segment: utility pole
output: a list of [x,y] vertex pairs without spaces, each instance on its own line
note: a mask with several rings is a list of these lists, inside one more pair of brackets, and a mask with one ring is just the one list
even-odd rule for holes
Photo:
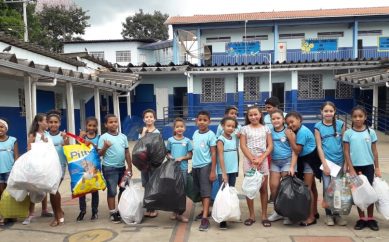
[[26,10],[28,2],[32,1],[30,0],[5,0],[4,3],[23,3],[23,11],[24,29],[24,41],[27,42],[28,42],[28,33],[27,16],[27,12]]

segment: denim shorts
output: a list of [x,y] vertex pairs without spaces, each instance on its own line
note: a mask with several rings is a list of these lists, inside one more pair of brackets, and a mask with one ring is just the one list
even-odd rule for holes
[[[115,197],[117,193],[117,188],[119,185],[123,175],[125,171],[125,167],[116,167],[102,166],[103,175],[106,181],[107,189],[107,196],[110,197]],[[125,189],[120,187],[119,187],[120,192],[121,192]]]
[[270,170],[273,172],[289,172],[291,164],[291,157],[289,157],[289,158],[277,160],[273,160],[271,161],[271,165]]
[[7,183],[8,178],[10,174],[10,172],[5,172],[7,173],[0,173],[0,183]]
[[306,174],[312,173],[313,174],[314,173],[312,168],[311,167],[308,163],[304,162],[304,168],[303,172],[304,174],[308,173]]

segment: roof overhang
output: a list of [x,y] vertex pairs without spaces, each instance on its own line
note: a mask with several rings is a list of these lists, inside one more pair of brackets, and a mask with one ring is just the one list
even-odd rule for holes
[[337,81],[351,85],[359,87],[369,87],[379,85],[377,86],[387,85],[388,87],[389,79],[389,68],[387,67],[380,67],[382,68],[377,68],[369,70],[359,71],[351,73],[336,75],[334,79]]

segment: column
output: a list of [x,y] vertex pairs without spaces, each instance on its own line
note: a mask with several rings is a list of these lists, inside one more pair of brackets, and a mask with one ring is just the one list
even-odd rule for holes
[[96,86],[94,89],[94,104],[95,116],[98,121],[98,134],[101,134],[101,128],[102,124],[101,120],[100,103],[100,93],[98,88]]
[[[73,88],[72,84],[69,82],[67,82],[66,85],[66,91],[67,109],[67,131],[71,133],[75,134],[75,122],[74,107]],[[70,143],[74,143],[74,139],[70,139]]]
[[132,117],[131,102],[131,94],[129,91],[129,95],[126,97],[127,101],[127,114],[130,118]]
[[27,137],[28,139],[28,131],[32,122],[34,118],[33,112],[32,109],[32,97],[31,99],[32,93],[32,78],[28,76],[24,76],[24,89],[25,107],[26,123]]
[[[196,34],[197,42],[198,56],[201,56],[201,52],[205,50],[202,50],[201,47],[201,32],[200,28],[198,28]],[[198,66],[201,66],[201,62],[203,61],[205,61],[200,58],[198,58]]]
[[121,125],[120,112],[119,101],[119,97],[117,92],[113,92],[113,111],[114,115],[118,118],[118,131],[121,132]]
[[179,50],[180,50],[178,41],[177,34],[173,28],[173,61],[175,65],[179,64]]
[[243,117],[244,115],[244,73],[238,73],[238,103],[239,117]]
[[193,119],[194,115],[193,111],[194,112],[193,108],[194,104],[194,96],[193,94],[194,90],[193,75],[191,74],[187,74],[187,83],[188,101],[188,117]]
[[279,62],[278,51],[278,43],[279,39],[278,24],[276,23],[275,22],[273,31],[274,37],[274,44],[273,42],[274,48],[274,55],[272,59],[273,59],[273,63],[277,62],[278,60]]
[[354,21],[353,30],[353,58],[358,58],[358,28],[359,30],[358,25],[358,21],[356,20]]
[[296,110],[297,108],[297,103],[298,85],[298,71],[292,71],[291,74],[291,106],[292,110]]
[[86,111],[85,107],[86,101],[83,99],[81,99],[80,102],[80,120],[81,124],[80,126],[81,130],[85,130],[86,129],[85,125],[86,117]]
[[37,113],[37,104],[36,87],[36,80],[33,79],[33,78],[29,78],[31,79],[31,103],[32,117],[34,118]]
[[372,112],[372,127],[373,129],[377,129],[378,117],[378,103],[379,89],[378,85],[374,85],[373,88],[373,95]]

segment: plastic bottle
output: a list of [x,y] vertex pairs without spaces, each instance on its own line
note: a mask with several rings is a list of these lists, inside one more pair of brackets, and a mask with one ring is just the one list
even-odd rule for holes
[[131,179],[132,175],[130,171],[126,172],[125,172],[120,182],[120,187],[125,188],[126,184],[128,184],[128,181]]

